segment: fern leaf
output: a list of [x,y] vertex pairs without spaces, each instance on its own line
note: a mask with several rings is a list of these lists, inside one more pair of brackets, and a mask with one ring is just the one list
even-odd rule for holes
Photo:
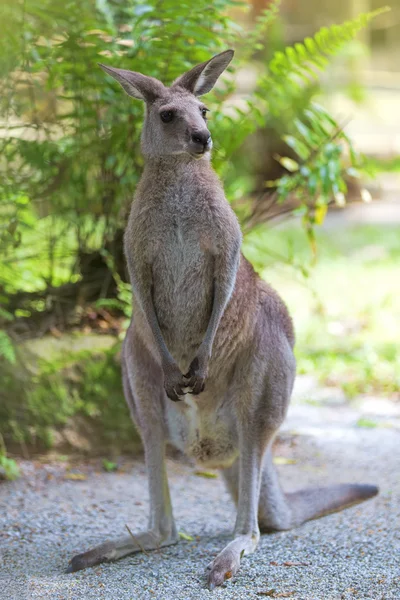
[[[339,53],[347,42],[354,38],[360,30],[364,27],[375,17],[390,9],[386,7],[359,16],[353,20],[347,21],[340,25],[334,25],[321,28],[314,36],[305,38],[304,43],[297,43],[283,52],[279,51],[275,53],[268,66],[268,72],[259,81],[260,88],[269,89],[271,99],[269,104],[273,110],[275,91],[279,96],[288,92],[288,88],[297,89],[300,93],[304,85],[310,82],[311,78],[318,78],[318,72],[325,68],[329,62],[329,58]],[[278,112],[281,112],[281,105]]]

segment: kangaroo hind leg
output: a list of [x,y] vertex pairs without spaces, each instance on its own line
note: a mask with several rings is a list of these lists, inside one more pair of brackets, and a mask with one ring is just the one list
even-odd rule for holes
[[[339,484],[322,487],[312,487],[290,493],[284,493],[280,485],[277,473],[272,461],[272,451],[268,449],[264,459],[263,469],[262,473],[258,511],[258,522],[261,534],[292,529],[309,520],[313,520],[362,502],[377,495],[378,487],[368,484]],[[236,504],[238,496],[238,466],[236,462],[232,467],[223,471],[225,482]]]
[[283,493],[279,483],[277,473],[272,461],[272,455],[270,451],[265,458],[262,477],[259,507],[259,524],[261,532],[267,532],[291,529],[298,526],[307,521],[319,518],[334,512],[337,512],[373,497],[378,493],[378,489],[375,485],[363,484],[351,484],[347,483],[330,485],[322,487],[312,487],[289,493]]
[[[378,489],[375,485],[363,484],[352,484],[348,483],[329,485],[325,487],[312,487],[285,494],[281,487],[276,469],[273,463],[272,448],[273,434],[263,457],[258,506],[258,522],[261,533],[276,531],[287,530],[300,525],[306,521],[322,517],[333,512],[339,511],[373,497],[378,493]],[[222,472],[228,489],[236,504],[239,494],[239,475],[238,462]],[[278,386],[275,381],[273,397],[271,394],[271,386],[267,385],[265,407],[271,407],[274,400],[283,406],[288,403],[288,388],[286,384],[283,386],[280,398]],[[277,429],[279,419],[273,419]]]
[[[138,342],[129,346],[125,345],[123,355],[123,380],[126,399],[130,407],[132,415],[139,427],[144,447],[149,489],[150,509],[148,529],[141,532],[134,532],[116,539],[108,541],[72,558],[67,569],[68,574],[103,562],[114,561],[133,553],[156,549],[176,543],[179,539],[173,516],[168,484],[165,461],[165,432],[159,400],[164,394],[161,369]],[[129,370],[135,368],[134,374]],[[132,355],[128,350],[132,348]]]

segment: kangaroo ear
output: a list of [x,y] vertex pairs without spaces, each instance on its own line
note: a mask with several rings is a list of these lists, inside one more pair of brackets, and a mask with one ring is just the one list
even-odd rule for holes
[[154,78],[146,76],[140,73],[127,70],[110,67],[99,63],[99,66],[107,73],[119,82],[127,94],[132,97],[143,100],[147,102],[152,102],[163,93],[164,87],[161,82]]
[[195,95],[200,96],[210,91],[214,86],[218,78],[227,67],[233,58],[234,52],[233,50],[226,50],[207,61],[196,66],[175,80],[172,87],[178,86],[186,89]]

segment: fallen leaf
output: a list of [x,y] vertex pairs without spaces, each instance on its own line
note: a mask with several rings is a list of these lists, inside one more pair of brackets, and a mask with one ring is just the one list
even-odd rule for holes
[[275,561],[271,561],[270,564],[270,565],[275,566],[279,566],[279,563]]
[[296,464],[297,461],[294,459],[278,456],[277,456],[273,458],[273,463],[279,465]]
[[188,534],[187,534],[184,532],[180,531],[179,533],[179,537],[187,541],[194,541],[194,538]]
[[118,464],[105,458],[104,458],[102,462],[103,468],[106,472],[112,472],[118,470]]
[[64,479],[70,480],[83,481],[87,479],[87,478],[84,474],[78,473],[68,473],[64,475]]
[[261,591],[257,592],[257,595],[264,596],[266,596],[276,598],[282,598],[289,597],[293,596],[296,592],[295,591],[281,592],[277,592],[275,588],[267,591]]
[[356,424],[358,427],[369,428],[374,428],[378,426],[378,423],[369,419],[363,417],[359,419]]
[[207,478],[217,478],[218,476],[217,474],[212,472],[206,471],[196,471],[193,473],[197,476]]
[[289,567],[296,566],[309,566],[309,563],[294,562],[290,561],[285,561],[283,564],[283,566]]

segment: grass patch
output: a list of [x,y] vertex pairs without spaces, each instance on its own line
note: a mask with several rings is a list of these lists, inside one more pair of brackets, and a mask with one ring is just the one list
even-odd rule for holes
[[[400,333],[399,271],[400,257],[400,237],[398,227],[384,226],[358,225],[317,231],[317,259],[314,266],[310,247],[305,236],[298,227],[282,227],[254,232],[245,242],[245,252],[262,274],[280,293],[285,300],[293,317],[297,336],[296,351],[299,373],[316,375],[321,384],[341,387],[349,398],[362,394],[376,394],[399,398],[400,382],[400,355],[398,348]],[[284,259],[277,263],[276,256]]]

